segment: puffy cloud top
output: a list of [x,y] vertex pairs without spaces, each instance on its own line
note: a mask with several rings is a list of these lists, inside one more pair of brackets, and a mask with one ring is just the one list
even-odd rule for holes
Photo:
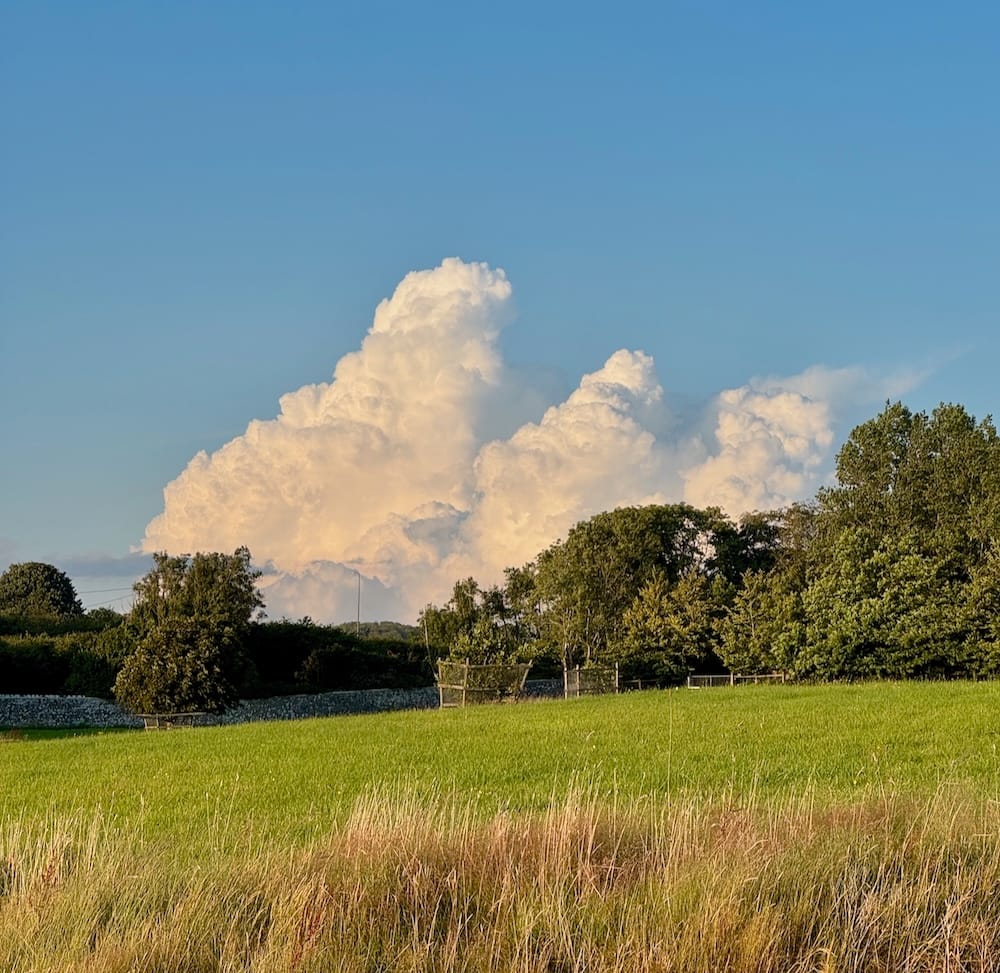
[[314,561],[366,561],[369,553],[363,539],[393,517],[404,516],[430,502],[466,508],[471,501],[469,472],[478,447],[477,427],[485,393],[499,382],[503,367],[495,343],[512,289],[502,272],[450,258],[434,270],[408,274],[391,298],[382,302],[360,350],[340,359],[330,383],[309,385],[282,396],[277,419],[251,422],[244,434],[212,454],[198,453],[179,477],[165,488],[165,510],[147,526],[143,550],[233,549],[243,543],[282,569],[297,570]]
[[684,472],[684,497],[695,506],[718,506],[733,513],[772,509],[809,493],[815,488],[818,466],[828,454],[833,435],[829,406],[792,391],[763,391],[748,387],[723,391],[717,398],[717,423],[715,433],[718,452]]

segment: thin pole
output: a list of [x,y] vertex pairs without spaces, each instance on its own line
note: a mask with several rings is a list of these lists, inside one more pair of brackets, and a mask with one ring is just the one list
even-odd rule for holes
[[357,621],[356,634],[360,639],[360,623],[361,601],[361,577],[360,572],[356,570],[357,580],[358,584],[357,589]]

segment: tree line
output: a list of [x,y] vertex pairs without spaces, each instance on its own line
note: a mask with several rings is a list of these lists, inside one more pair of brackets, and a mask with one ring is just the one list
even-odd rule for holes
[[135,606],[124,616],[103,607],[85,614],[69,578],[54,566],[35,562],[12,565],[0,578],[0,693],[74,693],[113,698],[134,712],[220,711],[242,698],[306,692],[423,686],[432,679],[425,646],[412,639],[415,629],[395,623],[368,623],[359,634],[353,627],[317,625],[307,618],[297,621],[265,621],[249,550],[241,548],[232,554],[200,553],[190,556],[154,555],[154,568],[135,585]]
[[444,606],[426,605],[415,629],[395,623],[366,624],[366,633],[301,621],[266,622],[249,550],[178,557],[156,554],[153,569],[135,585],[135,607],[124,617],[104,608],[85,614],[69,579],[50,564],[13,564],[0,578],[0,692],[59,691],[111,695],[138,712],[225,708],[239,696],[323,690],[421,685],[431,681],[433,661],[442,656],[479,662],[531,659],[536,675],[556,675],[565,666],[619,664],[624,679],[663,685],[678,683],[690,672],[782,672],[801,680],[989,677],[1000,674],[1000,442],[990,417],[979,422],[960,405],[942,404],[930,413],[914,412],[897,401],[854,429],[837,455],[835,481],[807,502],[731,519],[718,509],[675,504],[619,508],[584,520],[524,565],[507,568],[502,584],[486,586],[469,577],[458,581]]
[[960,405],[942,404],[931,412],[914,412],[898,401],[854,429],[836,456],[836,481],[809,501],[732,520],[717,509],[699,509],[683,504],[626,508],[603,513],[579,524],[525,565],[506,569],[504,584],[483,588],[472,577],[458,581],[447,604],[427,606],[419,621],[439,651],[475,662],[528,657],[565,665],[620,664],[626,677],[668,684],[700,671],[749,673],[779,671],[800,679],[921,678],[989,677],[1000,672],[1000,442],[990,417],[979,422]]

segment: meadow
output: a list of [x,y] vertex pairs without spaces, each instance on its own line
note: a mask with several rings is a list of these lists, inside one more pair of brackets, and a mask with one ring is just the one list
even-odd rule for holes
[[1000,960],[1000,686],[993,683],[898,683],[650,692],[603,698],[151,733],[93,734],[0,742],[0,970],[34,971],[521,970],[525,971],[666,970],[990,970]]

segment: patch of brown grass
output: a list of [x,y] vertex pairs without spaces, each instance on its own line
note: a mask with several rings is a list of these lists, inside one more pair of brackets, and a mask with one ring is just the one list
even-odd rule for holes
[[925,802],[883,795],[850,805],[818,808],[809,796],[777,806],[725,799],[619,803],[612,796],[577,792],[540,815],[502,814],[484,822],[456,800],[423,803],[403,795],[371,795],[358,803],[346,824],[305,852],[250,848],[190,866],[176,852],[145,839],[140,828],[126,835],[112,830],[102,819],[8,824],[0,829],[0,969],[31,973],[216,973],[309,973],[313,971],[517,971],[521,973],[594,973],[598,971],[659,971],[663,973],[853,971],[924,973],[994,970],[1000,951],[1000,808],[944,792]]

